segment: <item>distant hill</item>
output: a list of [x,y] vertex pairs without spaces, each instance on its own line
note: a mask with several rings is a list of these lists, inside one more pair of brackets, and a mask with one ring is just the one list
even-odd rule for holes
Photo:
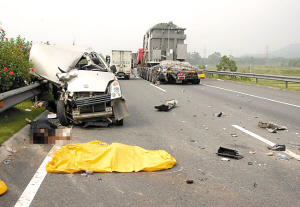
[[[289,45],[280,49],[275,51],[269,52],[269,58],[283,57],[284,58],[299,58],[300,56],[300,43],[293,43]],[[261,57],[265,57],[267,55],[265,54],[248,54],[243,56]]]

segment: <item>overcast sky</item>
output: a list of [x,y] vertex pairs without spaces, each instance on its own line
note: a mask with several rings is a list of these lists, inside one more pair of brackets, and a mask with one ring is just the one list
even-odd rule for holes
[[300,42],[300,29],[299,25],[300,15],[300,0],[180,0],[143,0],[88,0],[84,1],[66,0],[0,0],[0,25],[7,33],[7,37],[15,37],[19,35],[28,41],[39,42],[47,42],[58,44],[72,44],[74,40],[76,45],[87,45],[93,47],[96,51],[105,55],[114,49],[131,50],[135,52],[142,47],[143,36],[149,28],[159,23],[166,23],[171,21],[178,26],[186,28],[185,34],[187,35],[186,43],[190,52],[199,52],[202,57],[206,47],[206,57],[214,52],[219,52],[223,55],[231,55],[238,56],[248,53],[265,53],[267,44],[270,52],[276,50],[295,42]]

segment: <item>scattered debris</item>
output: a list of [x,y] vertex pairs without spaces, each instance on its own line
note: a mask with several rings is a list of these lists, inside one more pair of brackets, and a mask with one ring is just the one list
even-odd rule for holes
[[298,146],[300,146],[300,143],[289,142],[288,144]]
[[275,130],[287,130],[287,127],[275,124],[276,123],[270,122],[266,123],[266,122],[259,121],[258,124],[259,127],[262,128],[266,128],[270,133],[274,133],[278,132]]
[[270,150],[279,151],[285,151],[286,150],[286,146],[285,145],[281,145],[277,144],[273,146],[270,146],[266,147]]
[[0,181],[0,195],[4,194],[7,190],[7,187],[5,183],[1,180]]
[[94,173],[95,172],[91,170],[87,170],[84,172],[88,175],[93,175]]
[[5,145],[7,150],[7,151],[15,153],[17,152],[15,147],[13,147],[10,145]]
[[258,185],[257,182],[254,182],[254,187],[256,187]]
[[196,117],[196,115],[193,115],[193,117]]
[[81,173],[82,178],[83,177],[87,177],[87,174],[85,173]]
[[222,161],[230,161],[230,159],[226,158],[221,158]]
[[193,180],[189,179],[187,179],[186,182],[188,184],[192,184],[193,182]]
[[277,155],[280,159],[287,160],[288,160],[288,157],[285,155],[278,153]]
[[253,163],[252,162],[248,162],[248,165],[252,165]]
[[160,111],[167,111],[174,107],[175,107],[175,106],[178,102],[177,100],[173,99],[171,100],[165,100],[162,104],[158,106],[154,106],[154,108],[159,110]]
[[3,162],[6,166],[8,164],[13,160],[7,159],[9,160],[4,160]]
[[235,150],[225,148],[221,147],[218,149],[218,153],[215,153],[220,156],[229,157],[237,159],[240,159],[244,157],[242,155],[238,155],[238,152]]
[[267,156],[273,156],[274,154],[274,152],[269,152],[268,151]]
[[255,154],[256,152],[251,150],[250,152],[249,150],[249,154]]
[[232,137],[239,137],[235,134],[231,134]]
[[25,111],[30,112],[32,110],[30,109],[25,109]]
[[212,114],[217,117],[221,117],[223,113],[221,112],[216,113]]

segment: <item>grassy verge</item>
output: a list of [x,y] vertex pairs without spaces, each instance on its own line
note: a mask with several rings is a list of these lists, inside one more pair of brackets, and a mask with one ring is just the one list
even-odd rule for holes
[[[35,104],[30,99],[27,100],[1,113],[0,114],[1,119],[0,120],[0,144],[1,144],[8,139],[17,132],[24,127],[27,123],[25,120],[25,118],[32,120],[34,119],[42,113],[45,109],[45,108],[32,109],[33,104]],[[39,99],[40,100],[50,100],[54,98],[48,93],[43,93]],[[26,109],[30,109],[32,111],[26,111]]]
[[[238,66],[238,70],[237,72],[247,73],[266,74],[272,75],[287,76],[293,76],[297,77],[300,76],[300,68],[280,67],[271,66],[267,67],[268,66]],[[288,88],[286,88],[286,83],[283,81],[270,80],[260,79],[256,80],[255,78],[240,77],[236,77],[236,79],[232,76],[219,75],[215,74],[213,76],[209,75],[207,75],[207,77],[223,79],[224,80],[230,80],[248,83],[262,85],[280,88],[287,89],[296,90],[300,90],[300,83],[295,83],[289,82],[288,84]],[[216,70],[216,68],[210,68],[207,70]]]

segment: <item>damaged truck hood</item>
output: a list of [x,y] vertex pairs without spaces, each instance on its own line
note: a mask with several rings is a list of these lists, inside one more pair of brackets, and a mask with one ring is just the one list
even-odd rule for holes
[[81,58],[85,52],[91,52],[94,50],[90,47],[85,46],[63,45],[55,45],[37,44],[33,44],[30,53],[30,59],[34,63],[35,67],[35,73],[42,77],[55,83],[60,84],[60,82],[56,74],[58,73],[67,72],[75,66]]
[[76,69],[66,73],[62,73],[58,74],[58,75],[62,81],[63,82],[68,83],[68,91],[71,92],[105,92],[106,89],[108,85],[108,83],[116,79],[115,75],[109,72],[94,71],[80,70],[76,70]]

